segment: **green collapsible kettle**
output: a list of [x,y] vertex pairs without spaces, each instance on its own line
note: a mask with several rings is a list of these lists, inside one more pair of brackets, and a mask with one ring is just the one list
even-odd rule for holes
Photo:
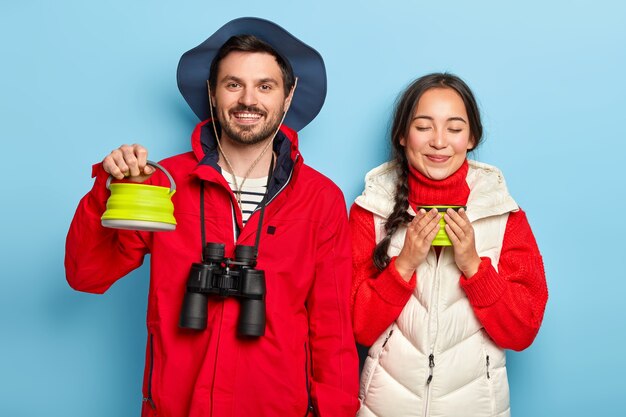
[[157,186],[138,183],[111,183],[114,178],[110,175],[105,186],[112,192],[106,204],[106,210],[101,218],[102,226],[111,228],[148,231],[170,231],[176,229],[176,221],[173,214],[174,208],[171,198],[176,189],[175,183],[169,172],[159,164],[148,160],[147,164],[161,170],[167,177],[170,183],[170,187]]

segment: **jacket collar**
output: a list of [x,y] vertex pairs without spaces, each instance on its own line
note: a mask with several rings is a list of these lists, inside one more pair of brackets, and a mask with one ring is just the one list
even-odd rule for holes
[[[269,185],[269,197],[266,209],[266,215],[271,216],[282,204],[290,193],[303,163],[303,159],[298,149],[298,137],[296,132],[285,125],[281,125],[280,129],[274,140],[273,150],[277,156],[273,174],[272,181]],[[221,167],[217,164],[219,152],[210,119],[199,123],[195,128],[192,134],[192,150],[198,162],[191,175],[201,180],[217,184],[230,195],[233,206],[237,204],[236,199],[226,180],[221,173]],[[246,225],[255,225],[251,228],[246,227],[241,236],[243,238],[246,231],[256,228],[256,216],[252,216]],[[240,215],[237,211],[237,221],[241,228],[241,222]]]
[[[218,164],[219,153],[210,118],[197,124],[192,134],[192,149],[198,163],[192,174],[203,180],[226,183],[221,174],[221,168]],[[297,132],[282,124],[280,129],[276,136],[272,147],[277,157],[275,164],[273,181],[270,185],[270,197],[282,189],[295,173],[296,169],[303,161],[298,149],[298,137]]]

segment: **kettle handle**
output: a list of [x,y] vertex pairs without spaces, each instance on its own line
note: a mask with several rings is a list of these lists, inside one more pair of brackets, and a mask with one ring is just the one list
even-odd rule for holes
[[[174,180],[170,173],[162,166],[159,164],[155,162],[148,160],[146,165],[150,165],[156,168],[161,170],[167,177],[170,183],[170,194],[174,193],[176,189],[176,185]],[[111,181],[115,178],[111,175],[110,174],[106,182],[106,188],[110,190],[110,187]]]

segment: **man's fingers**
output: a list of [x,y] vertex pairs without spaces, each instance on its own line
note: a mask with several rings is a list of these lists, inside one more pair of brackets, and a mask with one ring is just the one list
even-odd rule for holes
[[136,144],[132,145],[123,145],[111,152],[102,162],[104,170],[117,179],[122,179],[125,177],[141,177],[145,175],[149,176],[156,170],[147,164],[148,151],[143,146]]
[[124,162],[128,168],[128,174],[131,176],[140,176],[141,172],[138,159],[133,146],[125,145],[120,148]]
[[148,151],[142,146],[138,144],[132,145],[133,151],[134,156],[136,157],[138,170],[139,170],[139,175],[144,174],[148,175],[153,172],[153,168],[148,165],[147,164]]
[[112,175],[115,179],[123,179],[128,172],[128,167],[125,163],[121,152],[118,148],[110,153],[107,157],[105,157],[102,164],[105,171]]

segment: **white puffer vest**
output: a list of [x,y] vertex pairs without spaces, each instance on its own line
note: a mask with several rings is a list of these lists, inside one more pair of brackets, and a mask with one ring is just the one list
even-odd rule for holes
[[[448,416],[457,417],[510,416],[509,394],[504,351],[494,344],[477,319],[463,290],[458,283],[461,273],[455,264],[451,247],[443,247],[438,259],[433,248],[417,271],[417,287],[398,318],[378,339],[371,347],[363,369],[359,396],[362,404],[358,417]],[[509,212],[517,210],[518,206],[509,194],[504,179],[497,168],[470,160],[467,180],[470,190],[467,206],[467,214],[474,228],[477,252],[482,257],[489,257],[496,268],[498,263]],[[396,162],[388,162],[367,173],[365,190],[355,203],[374,214],[377,243],[384,235],[384,223],[393,210],[397,175]],[[390,244],[388,256],[398,256],[404,241],[406,227],[395,232]]]

